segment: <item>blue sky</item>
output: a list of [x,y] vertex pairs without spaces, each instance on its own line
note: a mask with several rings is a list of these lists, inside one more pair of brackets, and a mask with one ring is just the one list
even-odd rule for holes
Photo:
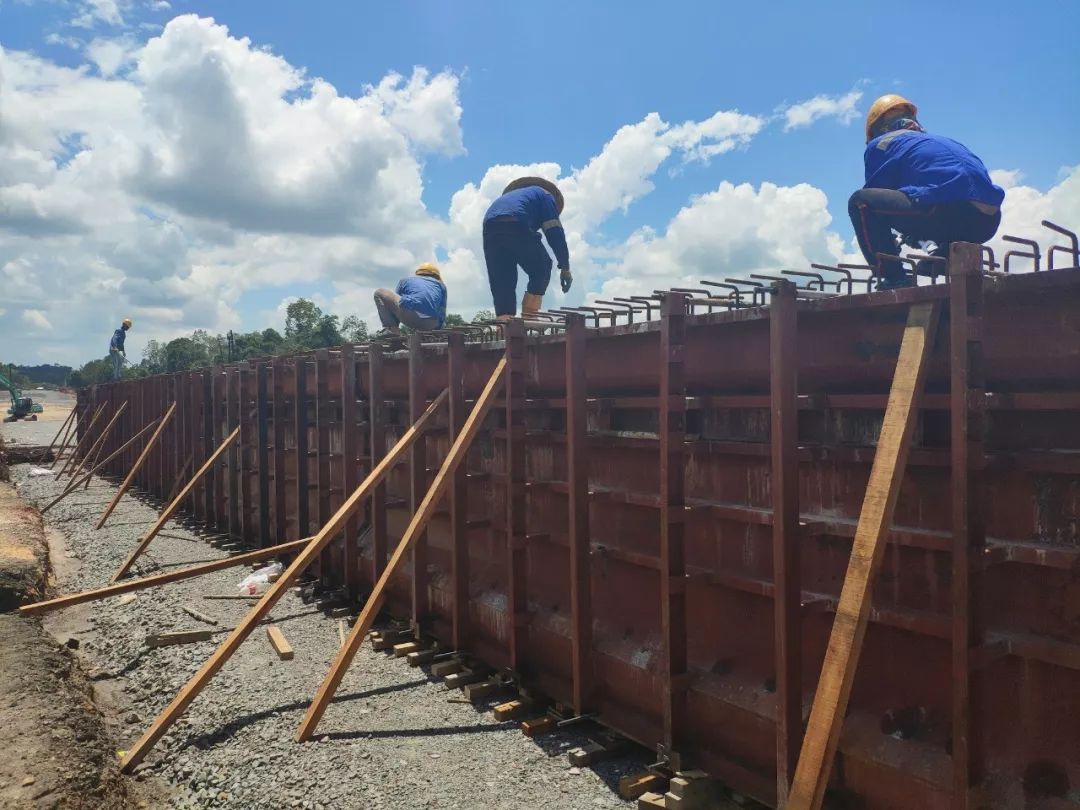
[[[326,79],[341,96],[359,97],[393,71],[408,78],[416,66],[455,77],[461,146],[416,151],[423,182],[422,205],[445,224],[453,195],[468,184],[479,184],[493,165],[558,163],[564,176],[589,164],[620,129],[657,112],[664,122],[703,121],[718,111],[733,111],[767,120],[750,142],[705,161],[670,160],[649,176],[652,191],[634,195],[626,209],[607,210],[587,234],[591,247],[617,249],[643,227],[662,235],[680,209],[724,183],[792,187],[806,183],[824,193],[832,222],[826,227],[847,243],[852,235],[846,219],[846,197],[862,183],[862,116],[874,96],[897,91],[917,101],[923,125],[968,143],[991,169],[1019,171],[1018,183],[1044,194],[1063,181],[1062,169],[1080,164],[1075,133],[1080,122],[1080,59],[1074,50],[1080,7],[1073,3],[788,3],[776,4],[547,2],[543,6],[462,2],[306,3],[252,1],[144,3],[98,0],[94,3],[0,0],[0,45],[58,66],[86,66],[90,40],[124,40],[137,48],[179,14],[211,17],[234,38],[244,37],[312,77]],[[144,334],[165,337],[188,326],[260,327],[287,295],[318,294],[331,310],[344,292],[340,275],[329,272],[306,278],[276,274],[275,281],[234,290],[229,312],[209,320],[143,315]],[[830,116],[789,132],[775,117],[783,108],[822,95],[834,98],[860,91],[854,121]],[[624,265],[605,265],[583,284],[594,292]],[[196,229],[176,216],[175,221],[203,242],[205,221]],[[72,337],[52,342],[56,354],[72,349]],[[178,290],[194,274],[177,269]],[[154,216],[172,217],[159,199]]]

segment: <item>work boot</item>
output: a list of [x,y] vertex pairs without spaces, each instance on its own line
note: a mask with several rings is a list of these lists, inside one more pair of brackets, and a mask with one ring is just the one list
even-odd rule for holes
[[376,339],[385,338],[396,338],[401,337],[401,332],[399,327],[385,327],[378,331],[375,336]]
[[522,317],[527,318],[535,315],[542,307],[543,296],[525,292],[522,302]]

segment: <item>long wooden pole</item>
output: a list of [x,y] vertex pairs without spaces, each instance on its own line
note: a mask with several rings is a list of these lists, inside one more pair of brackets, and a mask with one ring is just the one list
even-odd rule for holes
[[285,543],[198,565],[114,584],[94,590],[58,597],[50,600],[23,606],[18,609],[22,615],[34,615],[87,602],[95,601],[116,595],[166,584],[241,565],[258,562],[302,548],[313,538],[309,537],[291,541]]
[[87,432],[83,436],[77,443],[71,454],[57,475],[58,478],[64,475],[73,460],[77,458],[80,450],[84,444],[93,432],[94,427],[105,407],[107,403],[102,403],[96,410],[87,428]]
[[445,459],[369,597],[345,644],[341,647],[327,675],[318,690],[295,736],[299,742],[311,738],[328,705],[382,605],[385,588],[413,544],[424,531],[448,485],[454,472],[462,462],[486,415],[503,381],[508,362],[505,356],[500,360],[475,404],[462,431],[459,432]]
[[883,559],[886,542],[907,461],[930,350],[940,310],[937,301],[911,306],[846,574],[792,787],[785,810],[818,810],[822,804],[844,720],[872,604],[872,586]]
[[99,463],[82,478],[70,480],[64,492],[40,510],[43,514],[54,505],[69,495],[84,482],[88,485],[93,475],[103,468],[145,434],[145,432],[155,426],[159,420],[155,419],[144,427],[108,457]]
[[175,412],[177,402],[173,402],[162,418],[157,428],[121,485],[116,494],[99,519],[95,527],[96,531],[101,529],[116,506],[129,487],[168,423]]
[[422,416],[402,435],[393,448],[372,471],[271,587],[243,621],[236,627],[154,721],[143,735],[129,750],[121,762],[121,771],[128,772],[135,768],[220,669],[299,576],[317,557],[330,540],[339,534],[344,524],[361,506],[372,490],[423,432],[432,416],[445,401],[448,393],[444,390],[429,406]]
[[48,446],[41,454],[38,459],[39,463],[45,460],[48,454],[53,448],[62,433],[64,433],[74,416],[76,409],[73,407],[61,425]]
[[74,480],[83,470],[94,466],[104,444],[116,423],[127,407],[128,401],[124,400],[114,413],[93,444],[71,471],[71,476],[70,480]]
[[224,439],[202,466],[161,513],[153,525],[143,536],[136,547],[111,579],[111,583],[116,583],[129,570],[136,560],[140,556],[198,482],[239,435],[239,425]]

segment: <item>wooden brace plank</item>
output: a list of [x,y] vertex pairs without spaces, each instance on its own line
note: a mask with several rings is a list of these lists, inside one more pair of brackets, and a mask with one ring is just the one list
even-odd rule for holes
[[415,539],[423,532],[447,486],[451,476],[463,460],[487,413],[503,381],[507,365],[505,354],[499,361],[467,420],[464,428],[455,440],[444,461],[367,601],[344,647],[340,649],[337,657],[319,689],[296,734],[296,739],[301,742],[310,738],[361,643],[366,636],[383,602],[386,586],[406,555]]
[[306,546],[284,573],[268,590],[248,615],[229,635],[178,693],[121,761],[121,770],[128,773],[139,764],[153,746],[184,711],[283,595],[288,591],[297,578],[315,559],[322,550],[341,530],[346,521],[357,511],[376,485],[423,431],[433,415],[448,397],[445,391],[431,403],[423,416],[406,431],[391,450],[351,495],[330,520]]
[[128,473],[114,497],[99,519],[94,529],[100,530],[103,526],[133,481],[136,475],[172,417],[176,409],[176,402],[174,401],[166,412],[161,421],[137,460]]
[[918,403],[939,314],[938,302],[915,304],[910,310],[845,579],[786,810],[816,810],[821,807],[837,747],[871,608],[873,580],[880,567],[905,467],[918,410]]
[[115,583],[129,570],[136,560],[143,552],[199,481],[213,465],[220,456],[236,438],[239,432],[238,426],[229,435],[218,447],[180,492],[161,513],[153,525],[140,540],[137,546],[114,575],[111,582]]

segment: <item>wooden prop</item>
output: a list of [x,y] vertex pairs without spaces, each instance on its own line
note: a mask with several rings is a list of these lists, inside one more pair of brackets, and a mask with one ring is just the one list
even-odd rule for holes
[[106,403],[102,403],[97,409],[91,419],[86,432],[76,444],[74,449],[57,475],[57,478],[62,477],[73,461],[79,456],[79,452],[83,445],[92,434],[94,426],[105,408]]
[[91,477],[108,464],[142,436],[148,430],[158,423],[154,420],[143,428],[103,461],[99,463],[82,478],[77,480],[72,479],[63,492],[41,510],[43,514],[50,508],[78,488],[80,484],[86,482],[87,488]]
[[872,585],[884,556],[888,534],[907,461],[929,354],[937,324],[939,309],[937,302],[915,304],[910,310],[849,562],[826,653],[786,810],[817,810],[821,807],[841,732],[872,603]]
[[177,403],[173,402],[162,418],[157,428],[121,485],[114,497],[101,516],[95,527],[95,531],[101,529],[129,487],[168,423],[175,412]]
[[126,409],[128,402],[124,400],[89,449],[73,468],[70,480],[72,480],[82,472],[84,468],[90,468],[94,467],[108,437],[117,420]]
[[[23,615],[35,615],[70,606],[98,600],[130,592],[158,586],[237,566],[260,562],[289,552],[302,549],[312,538],[308,537],[214,561],[190,567],[114,584],[98,589],[59,597],[46,601],[21,606],[18,611]],[[229,598],[251,598],[246,596],[229,596]]]
[[185,710],[292,585],[296,579],[318,556],[326,545],[339,534],[346,521],[358,510],[373,489],[423,432],[433,415],[446,400],[448,393],[444,390],[429,406],[422,416],[401,437],[394,446],[338,510],[330,520],[307,545],[283,574],[268,590],[247,616],[228,636],[180,691],[127,753],[121,762],[121,771],[128,773],[140,763],[153,746]]
[[110,582],[115,583],[129,570],[136,560],[145,550],[164,525],[202,477],[213,465],[238,436],[241,428],[237,427],[227,436],[179,493],[160,514],[155,522],[140,540],[137,546],[121,566]]
[[383,601],[385,588],[415,540],[423,533],[449,483],[454,472],[463,460],[485,417],[503,380],[508,361],[504,355],[496,366],[483,391],[477,399],[463,429],[458,434],[445,459],[369,597],[345,644],[340,650],[331,668],[316,694],[296,734],[296,740],[301,741],[309,739],[314,732],[325,710],[362,642],[367,635]]
[[[68,415],[62,423],[50,443],[38,458],[39,464],[45,460],[48,454],[53,449],[62,432],[63,434],[74,417],[77,408],[72,408]],[[66,434],[65,439],[66,442]]]

